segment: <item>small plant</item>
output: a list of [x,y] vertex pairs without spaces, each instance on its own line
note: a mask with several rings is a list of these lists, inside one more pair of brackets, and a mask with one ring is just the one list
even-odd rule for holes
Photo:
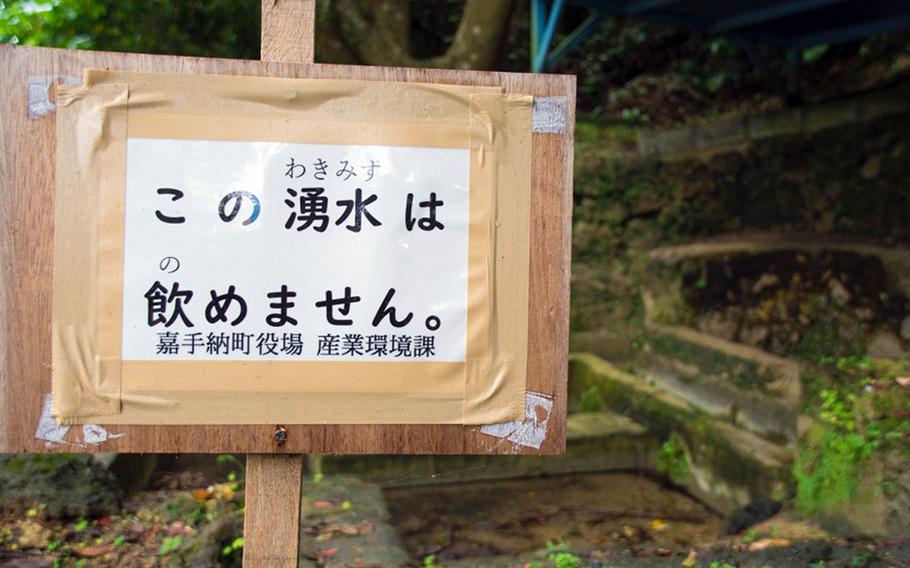
[[591,385],[583,394],[579,403],[579,410],[582,412],[592,412],[603,411],[604,405],[599,388],[595,385]]
[[429,555],[423,558],[423,568],[445,568],[436,562],[436,555]]
[[659,471],[667,476],[672,480],[678,480],[684,478],[690,474],[690,470],[683,446],[672,437],[662,444],[658,459],[657,467]]
[[555,568],[579,568],[581,565],[581,559],[577,556],[568,551],[568,545],[564,542],[555,543],[548,540],[546,544],[547,548],[547,559],[552,562]]
[[80,519],[73,527],[74,532],[79,533],[83,532],[89,525],[89,521],[85,519]]
[[244,541],[243,537],[238,537],[233,540],[230,544],[225,546],[222,550],[222,556],[228,557],[237,552],[242,550],[244,545]]
[[872,561],[876,559],[877,555],[870,551],[863,550],[857,551],[852,555],[850,562],[850,566],[856,568],[862,568],[869,565]]
[[159,550],[159,555],[165,556],[177,551],[183,543],[183,537],[179,535],[174,536],[169,536],[165,537]]
[[741,542],[744,544],[749,544],[759,539],[763,535],[757,529],[753,528],[746,532],[741,538]]
[[[221,454],[216,457],[216,462],[219,466],[235,468],[242,472],[245,471],[245,465],[236,456],[229,454]],[[241,475],[237,473],[237,470],[231,469],[228,473],[227,480],[232,486],[232,490],[235,490],[243,483],[244,479]]]

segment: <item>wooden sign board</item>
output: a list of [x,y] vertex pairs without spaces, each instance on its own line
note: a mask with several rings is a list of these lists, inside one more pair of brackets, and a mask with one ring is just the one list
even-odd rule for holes
[[[0,357],[0,452],[156,452],[461,454],[466,453],[561,453],[565,435],[575,78],[562,76],[442,70],[355,67],[172,57],[4,46],[0,48],[0,65],[5,77],[2,99],[2,146],[0,150],[0,221],[2,228],[0,278]],[[65,225],[55,198],[66,179],[56,178],[58,156],[66,161],[69,147],[56,147],[63,131],[58,131],[57,91],[71,93],[86,80],[111,94],[118,81],[146,81],[144,73],[162,73],[176,84],[217,76],[237,76],[236,81],[218,79],[241,90],[261,78],[321,80],[336,90],[347,85],[367,85],[370,93],[397,83],[402,91],[417,85],[450,85],[453,92],[469,86],[479,93],[498,88],[506,95],[534,97],[531,111],[527,286],[527,373],[522,375],[525,415],[520,421],[501,423],[431,423],[426,419],[402,420],[403,424],[320,416],[314,421],[278,413],[279,419],[259,424],[254,418],[235,419],[233,411],[220,422],[210,406],[204,419],[179,418],[169,423],[139,412],[137,420],[93,419],[91,425],[74,418],[64,427],[51,418],[51,371],[60,374],[59,345],[53,350],[54,300],[60,306],[60,279],[54,288],[55,231],[57,227],[57,274],[72,255],[60,256],[72,239],[61,238],[76,225]],[[404,162],[421,159],[419,155],[383,154]],[[161,123],[149,119],[143,132],[153,132]],[[131,150],[155,155],[155,144]],[[235,203],[230,202],[219,222],[226,222]],[[233,125],[229,124],[214,140],[229,136]],[[89,297],[99,289],[90,284],[83,292]],[[84,169],[77,163],[73,170],[84,176]]]

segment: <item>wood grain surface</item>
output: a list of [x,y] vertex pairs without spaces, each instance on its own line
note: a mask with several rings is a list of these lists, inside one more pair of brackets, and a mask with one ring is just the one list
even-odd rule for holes
[[274,61],[290,63],[314,63],[314,44],[315,2],[303,0],[263,0],[261,15],[261,38],[260,57],[262,61]]
[[[564,449],[566,400],[575,77],[470,71],[298,64],[272,61],[250,61],[0,46],[0,67],[5,78],[0,100],[0,224],[0,447],[1,452],[56,452],[67,451],[134,452],[334,453],[445,454],[474,453],[561,453]],[[123,436],[86,446],[79,427],[73,427],[60,443],[49,443],[36,437],[42,406],[50,390],[52,249],[53,245],[55,120],[53,111],[31,119],[28,114],[29,83],[40,85],[48,76],[53,81],[78,80],[84,68],[162,72],[395,81],[502,86],[506,92],[538,96],[565,96],[568,100],[567,130],[564,134],[534,133],[532,144],[531,247],[529,321],[528,390],[555,398],[544,443],[540,448],[517,445],[479,432],[479,428],[447,425],[365,425],[355,426],[286,425],[289,437],[284,445],[274,443],[275,424],[228,426],[110,426],[109,431]],[[280,48],[267,38],[290,32],[272,21],[263,32],[263,54],[306,59],[306,47]]]

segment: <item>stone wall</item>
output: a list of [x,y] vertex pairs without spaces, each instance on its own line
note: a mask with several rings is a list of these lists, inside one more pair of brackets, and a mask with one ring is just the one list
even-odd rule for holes
[[879,119],[884,116],[900,113],[910,109],[910,86],[902,86],[889,90],[824,104],[788,109],[766,114],[725,117],[706,122],[696,123],[673,129],[644,129],[639,132],[639,149],[642,155],[664,159],[679,159],[693,157],[705,158],[722,152],[746,149],[755,141],[771,138],[813,133],[830,128]]

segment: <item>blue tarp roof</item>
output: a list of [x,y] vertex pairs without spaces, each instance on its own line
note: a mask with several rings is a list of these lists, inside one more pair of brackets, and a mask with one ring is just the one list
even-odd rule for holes
[[725,35],[730,35],[749,42],[776,44],[798,49],[859,39],[876,34],[910,28],[910,0],[568,0],[570,4],[588,7],[592,15],[570,38],[551,53],[550,46],[556,26],[565,7],[566,0],[531,0],[532,14],[532,46],[534,70],[541,70],[590,34],[605,16],[624,15]]

